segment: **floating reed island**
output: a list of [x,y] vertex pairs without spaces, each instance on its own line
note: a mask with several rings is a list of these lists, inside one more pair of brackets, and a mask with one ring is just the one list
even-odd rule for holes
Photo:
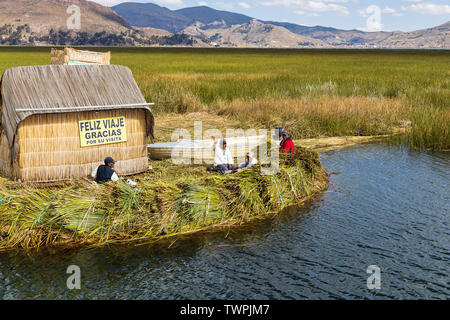
[[[146,144],[153,139],[154,119],[150,108],[128,68],[114,65],[73,66],[53,65],[12,68],[3,73],[1,87],[0,152],[0,199],[0,250],[22,248],[96,246],[112,243],[141,243],[209,229],[242,225],[256,219],[270,218],[277,214],[286,206],[299,204],[327,188],[327,175],[322,167],[317,152],[299,147],[294,155],[282,155],[277,174],[264,176],[261,166],[255,166],[237,173],[224,176],[207,172],[204,165],[177,165],[168,160],[150,162],[154,170],[150,170]],[[123,182],[100,185],[86,178],[108,155],[119,161],[115,169],[120,176],[132,175],[138,187],[134,188]]]
[[316,152],[305,148],[299,148],[294,155],[281,155],[279,170],[276,175],[263,175],[259,165],[231,175],[222,175],[214,173],[207,173],[203,165],[175,165],[170,160],[160,161],[152,161],[153,170],[132,177],[139,184],[136,189],[123,182],[98,185],[86,179],[49,184],[18,183],[5,179],[0,179],[0,250],[20,248],[99,246],[114,243],[128,243],[133,244],[153,242],[159,239],[178,236],[201,231],[239,226],[255,220],[273,218],[286,206],[298,205],[327,189],[328,179]]

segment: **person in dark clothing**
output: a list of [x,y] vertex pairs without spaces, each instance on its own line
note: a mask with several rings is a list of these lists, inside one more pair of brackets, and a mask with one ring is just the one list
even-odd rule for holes
[[283,131],[282,132],[282,138],[283,138],[280,144],[280,148],[279,152],[282,153],[295,153],[295,148],[291,137],[290,136],[289,131],[285,130]]
[[114,168],[116,161],[111,157],[106,157],[104,161],[105,165],[101,165],[92,173],[92,177],[96,180],[97,183],[105,183],[110,181],[114,181],[114,182],[119,180],[119,178],[114,169]]

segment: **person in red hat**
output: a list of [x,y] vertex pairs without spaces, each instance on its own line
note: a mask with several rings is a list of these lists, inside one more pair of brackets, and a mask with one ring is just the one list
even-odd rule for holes
[[295,153],[295,148],[292,139],[288,130],[284,130],[283,132],[282,130],[282,138],[283,138],[280,144],[280,147],[279,152],[282,153]]

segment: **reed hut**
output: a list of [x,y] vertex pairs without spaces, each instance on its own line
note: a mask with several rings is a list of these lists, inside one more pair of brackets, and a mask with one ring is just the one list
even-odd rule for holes
[[68,66],[52,65],[42,66],[19,67],[6,70],[1,79],[0,160],[0,174],[7,177],[24,181],[41,182],[57,181],[88,176],[96,166],[100,165],[106,156],[111,156],[117,160],[116,171],[121,175],[129,175],[144,172],[148,169],[147,145],[153,138],[154,119],[150,109],[128,68],[114,65],[78,65]]

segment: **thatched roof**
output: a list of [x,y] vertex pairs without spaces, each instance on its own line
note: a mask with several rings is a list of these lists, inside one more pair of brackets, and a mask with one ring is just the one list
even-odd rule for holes
[[0,122],[6,133],[10,146],[13,146],[19,123],[31,115],[45,113],[60,113],[137,108],[147,109],[147,134],[153,136],[153,116],[150,109],[137,85],[129,68],[115,65],[75,65],[71,66],[48,65],[42,66],[19,67],[6,70],[1,78],[1,87],[2,109]]

